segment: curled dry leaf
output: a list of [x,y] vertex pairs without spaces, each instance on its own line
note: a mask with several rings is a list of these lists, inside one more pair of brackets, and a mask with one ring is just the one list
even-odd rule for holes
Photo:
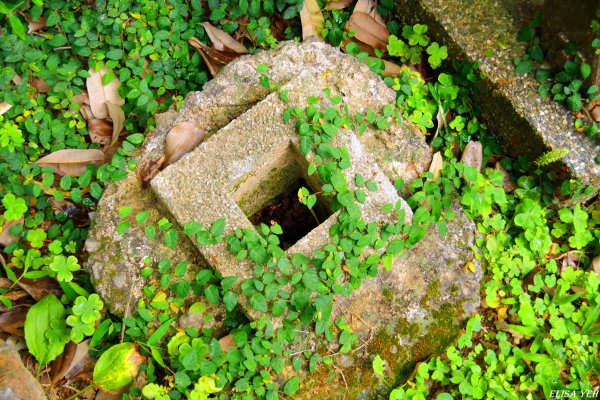
[[327,3],[326,8],[326,9],[330,10],[335,9],[343,9],[347,7],[351,4],[352,4],[353,0],[340,0],[336,1],[331,1]]
[[200,54],[205,62],[210,72],[213,77],[217,75],[221,67],[227,64],[233,60],[241,56],[243,54],[229,51],[220,51],[205,45],[196,38],[192,37],[187,42],[194,47]]
[[16,75],[12,78],[12,82],[16,85],[20,85],[22,83],[22,79],[21,76],[17,75]]
[[313,36],[322,41],[323,39],[322,32],[325,22],[325,21],[320,8],[316,0],[304,0],[303,8],[300,12],[303,40]]
[[355,32],[355,38],[375,49],[385,49],[387,45],[389,33],[386,27],[377,22],[372,16],[366,13],[354,11],[347,23],[346,28],[349,31]]
[[44,78],[34,78],[32,79],[31,80],[31,86],[33,86],[37,91],[41,93],[46,93],[48,92],[53,88],[45,82]]
[[147,160],[137,169],[136,174],[137,179],[142,189],[146,189],[154,176],[159,172],[162,167],[164,163],[164,157],[159,158],[161,159],[155,160]]
[[360,12],[365,13],[370,15],[376,22],[384,26],[385,26],[385,22],[377,10],[377,0],[359,0],[355,6],[353,13]]
[[14,236],[9,233],[10,228],[16,225],[21,225],[24,221],[21,217],[19,220],[7,221],[2,225],[0,233],[0,245],[5,246],[11,243],[16,242],[20,239],[20,236]]
[[593,108],[591,112],[591,116],[596,122],[600,122],[600,106],[597,106]]
[[238,42],[225,32],[215,27],[208,22],[204,22],[199,24],[203,26],[210,39],[213,44],[213,48],[220,51],[224,51],[233,52],[241,54],[249,54],[248,50],[242,44]]
[[0,313],[0,330],[9,334],[19,337],[23,337],[24,333],[23,329],[26,316],[29,307],[17,306],[6,310]]
[[54,152],[38,160],[37,163],[40,167],[53,167],[58,175],[67,175],[78,176],[85,172],[88,164],[93,164],[99,166],[105,163],[105,157],[102,151],[94,149],[67,149]]
[[476,141],[471,141],[466,145],[462,155],[460,161],[467,165],[477,168],[478,173],[481,169],[483,159],[482,146],[480,142]]
[[0,115],[2,115],[8,111],[12,107],[10,104],[5,101],[4,101],[0,103]]
[[515,182],[511,180],[510,175],[506,169],[502,167],[502,165],[498,162],[496,162],[495,167],[496,170],[500,171],[503,175],[503,189],[504,189],[506,193],[511,193],[517,188],[517,184]]
[[443,161],[441,153],[439,151],[434,154],[434,156],[433,154],[432,161],[429,168],[429,172],[433,173],[434,177],[434,179],[436,179],[441,175],[441,171],[443,168]]
[[175,162],[190,151],[194,149],[204,138],[204,131],[197,123],[191,122],[184,122],[175,126],[167,133],[165,145],[164,158],[165,158],[164,163],[165,166]]
[[34,280],[25,278],[21,278],[17,283],[18,286],[29,294],[34,300],[39,301],[44,297],[49,294],[53,294],[57,296],[61,295],[62,291],[57,281],[51,278],[47,277],[42,277]]
[[91,142],[103,145],[107,145],[111,143],[111,139],[113,130],[113,127],[111,123],[105,120],[96,119],[92,119],[88,121],[88,130]]
[[402,72],[402,70],[409,67],[405,65],[398,65],[392,62],[387,60],[383,60],[385,67],[385,68],[382,72],[384,76],[389,76],[394,77],[399,76]]
[[220,347],[222,352],[225,353],[230,349],[236,347],[234,337],[232,334],[228,334],[220,339],[219,340]]
[[112,145],[116,143],[118,139],[119,135],[122,130],[124,126],[125,120],[125,116],[123,111],[120,105],[114,104],[107,100],[105,104],[108,111],[108,113],[112,122],[112,138],[110,144]]
[[71,342],[67,343],[63,354],[53,362],[50,374],[52,379],[52,383],[55,383],[64,378],[68,380],[72,378],[77,374],[82,371],[93,361],[89,355],[89,344],[90,340],[89,339],[78,344]]
[[40,30],[46,27],[46,25],[47,19],[43,17],[39,17],[39,18],[35,20],[31,20],[31,18],[29,15],[25,14],[25,18],[28,23],[28,34],[30,34]]
[[562,260],[561,272],[563,272],[569,267],[571,267],[575,269],[578,267],[580,259],[579,254],[580,256],[580,251],[570,251],[564,254],[564,258]]
[[119,80],[115,78],[107,85],[105,86],[102,81],[103,76],[110,72],[105,68],[99,71],[92,68],[88,71],[90,76],[86,81],[86,85],[90,103],[91,110],[95,118],[101,119],[105,119],[109,118],[108,108],[107,110],[106,102],[121,106],[126,102],[118,95]]

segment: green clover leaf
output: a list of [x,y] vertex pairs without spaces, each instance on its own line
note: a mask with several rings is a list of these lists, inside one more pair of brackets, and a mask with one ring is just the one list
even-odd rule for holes
[[37,248],[42,247],[43,243],[43,242],[47,237],[47,235],[44,230],[40,229],[38,229],[34,230],[28,231],[27,236],[27,241],[29,241],[31,246],[35,248]]
[[101,315],[100,311],[102,310],[104,304],[100,298],[97,294],[91,294],[88,298],[81,296],[77,297],[74,304],[72,308],[74,314],[80,317],[81,321],[86,324],[94,322],[99,319]]
[[82,341],[85,336],[90,336],[94,334],[95,330],[94,323],[86,323],[81,320],[80,316],[75,315],[68,316],[66,321],[68,325],[72,327],[70,337],[74,342],[78,343]]
[[9,221],[14,220],[18,220],[23,217],[24,214],[27,210],[27,208],[25,200],[21,198],[17,198],[13,193],[7,193],[2,200],[2,203],[6,210],[4,213],[4,217]]
[[69,330],[66,325],[66,321],[63,319],[56,319],[51,321],[49,327],[43,335],[48,339],[50,343],[55,344],[63,344],[67,343],[70,339],[70,335]]
[[56,272],[57,276],[56,275],[57,280],[65,282],[70,282],[73,278],[72,272],[76,271],[80,269],[77,258],[74,256],[70,256],[67,258],[62,255],[58,255],[54,257],[52,262],[49,266],[52,271]]
[[441,48],[437,42],[433,42],[427,49],[427,52],[430,56],[428,60],[432,68],[436,68],[440,66],[443,60],[444,60],[448,57],[447,46],[441,46]]

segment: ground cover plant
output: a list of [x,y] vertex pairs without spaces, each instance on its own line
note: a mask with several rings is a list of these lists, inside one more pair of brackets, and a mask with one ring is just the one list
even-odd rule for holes
[[[296,371],[330,364],[332,355],[306,352],[290,356],[286,348],[298,330],[308,327],[338,346],[339,354],[352,351],[356,338],[343,318],[330,322],[333,294],[348,294],[424,236],[430,223],[443,233],[453,217],[449,206],[453,195],[477,224],[480,235],[477,244],[486,273],[482,296],[484,306],[466,324],[464,334],[443,353],[415,363],[413,374],[396,383],[387,373],[385,358],[374,356],[373,369],[387,389],[382,398],[545,398],[558,389],[584,397],[598,388],[598,354],[600,304],[598,268],[600,212],[587,187],[576,181],[560,181],[537,166],[551,162],[555,156],[537,161],[505,158],[479,117],[471,97],[481,76],[476,65],[447,60],[447,47],[430,39],[426,25],[400,26],[391,17],[392,2],[382,1],[373,12],[373,2],[251,1],[131,2],[110,0],[88,3],[57,1],[0,3],[3,21],[0,39],[0,107],[1,259],[4,272],[0,282],[1,330],[24,339],[37,375],[52,398],[78,398],[89,389],[118,390],[140,375],[143,381],[122,394],[123,398],[173,399],[242,398],[292,398],[302,384],[294,374],[280,382],[288,358]],[[241,282],[204,269],[185,281],[189,263],[164,260],[154,266],[149,259],[141,275],[150,279],[133,316],[122,318],[109,314],[81,268],[89,219],[107,182],[120,180],[135,167],[134,154],[154,125],[153,115],[179,105],[187,92],[198,89],[223,65],[239,55],[272,47],[280,40],[308,37],[310,32],[364,61],[398,93],[394,104],[359,115],[348,115],[337,97],[326,91],[306,108],[288,108],[285,122],[296,125],[303,154],[316,154],[307,174],[318,174],[340,215],[327,246],[311,257],[288,257],[279,246],[282,229],[276,224],[223,236],[227,220],[219,219],[207,226],[191,223],[183,227],[187,236],[204,246],[225,241],[232,254],[255,263],[255,278]],[[375,183],[344,172],[349,166],[347,150],[329,144],[344,124],[360,132],[369,125],[384,129],[392,118],[409,120],[427,134],[432,148],[444,160],[412,183],[394,182],[398,190],[408,187],[415,220],[407,226],[398,204],[387,205],[385,211],[396,216],[392,224],[365,224],[356,205],[379,191]],[[191,294],[204,296],[210,304],[225,304],[229,334],[219,338],[211,330],[172,329],[178,311],[187,308],[204,314],[205,304],[186,302]],[[144,227],[147,236],[176,250],[181,238],[167,219],[149,225],[147,211],[135,214],[126,206],[116,211],[121,219],[118,229],[123,234],[134,224]],[[238,284],[252,309],[281,319],[278,330],[268,316],[249,323],[239,310],[240,299],[232,287]],[[456,156],[475,140],[483,144],[477,163],[459,163]],[[271,81],[267,67],[258,66],[262,85],[285,99],[287,94]],[[311,209],[317,198],[306,187],[299,194],[300,201]],[[91,355],[84,363],[68,361],[78,349]],[[378,250],[370,257],[361,257],[366,247]],[[76,390],[64,384],[67,378],[75,382]],[[369,19],[355,17],[363,8]],[[351,179],[360,189],[347,189]],[[571,110],[576,101],[564,99]]]

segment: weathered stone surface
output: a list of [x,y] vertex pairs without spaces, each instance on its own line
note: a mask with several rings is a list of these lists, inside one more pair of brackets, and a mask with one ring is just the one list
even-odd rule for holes
[[[326,348],[327,343],[308,333],[298,337],[293,346],[294,351],[311,350],[325,355],[333,353],[334,365],[322,366],[315,374],[303,378],[302,389],[295,399],[338,399],[353,398],[370,399],[389,390],[372,371],[372,359],[378,354],[385,362],[385,373],[391,380],[401,384],[413,370],[415,364],[428,358],[431,354],[443,352],[449,343],[454,340],[464,318],[474,313],[479,304],[479,283],[482,277],[481,265],[473,258],[471,247],[474,243],[474,225],[456,206],[457,218],[449,227],[447,235],[443,238],[434,226],[430,227],[426,236],[417,246],[398,259],[390,271],[381,270],[376,278],[364,281],[360,288],[347,298],[336,298],[332,319],[343,316],[359,339],[359,349],[346,354],[337,353],[334,348]],[[470,261],[474,263],[477,271],[471,273],[464,265]]]
[[[526,44],[516,40],[517,32],[533,17],[533,6],[539,6],[539,1],[489,0],[465,2],[437,0],[397,1],[397,15],[406,23],[423,23],[429,26],[429,32],[434,39],[448,46],[450,57],[466,59],[471,62],[478,62],[486,77],[481,86],[482,92],[478,99],[484,120],[493,133],[498,137],[509,154],[528,156],[532,161],[550,149],[569,149],[570,153],[561,160],[572,175],[594,185],[596,189],[600,189],[600,166],[593,161],[600,152],[600,144],[597,138],[590,138],[574,131],[574,118],[562,105],[540,97],[537,92],[537,83],[533,73],[518,76],[514,71],[513,59],[526,53]],[[493,56],[485,56],[486,50],[493,50]],[[555,168],[562,163],[554,163]]]
[[575,3],[558,0],[545,0],[543,8],[543,25],[541,43],[543,47],[547,52],[547,59],[557,71],[562,69],[567,57],[563,51],[564,45],[568,42],[576,45],[582,58],[592,67],[592,71],[585,83],[592,85],[600,85],[600,56],[595,53],[592,42],[596,36],[591,33],[590,26],[600,8],[600,0],[580,0]]
[[[225,276],[252,277],[253,269],[227,251],[224,244],[200,248],[186,241],[183,253],[171,254],[169,249],[148,243],[140,229],[133,227],[124,238],[116,235],[119,207],[134,207],[133,216],[140,209],[150,209],[153,222],[164,216],[180,226],[192,220],[207,225],[224,216],[227,220],[226,234],[237,228],[252,228],[248,217],[290,186],[292,181],[303,179],[315,191],[321,188],[317,178],[307,176],[306,169],[313,156],[304,157],[298,148],[298,138],[294,126],[283,122],[282,112],[290,106],[304,107],[309,96],[317,96],[326,105],[322,90],[329,87],[332,95],[339,95],[351,115],[371,109],[376,112],[395,99],[394,93],[367,66],[323,43],[308,43],[288,43],[268,53],[241,57],[226,67],[202,92],[190,93],[179,112],[156,118],[158,125],[140,158],[144,160],[160,156],[166,131],[179,122],[194,121],[204,126],[208,138],[193,151],[160,173],[151,183],[151,191],[140,191],[133,177],[106,192],[100,205],[93,235],[103,247],[92,254],[89,267],[96,280],[106,279],[109,285],[117,271],[126,271],[130,283],[137,277],[140,260],[149,253],[155,263],[162,257],[192,257],[199,266],[209,265]],[[333,356],[335,364],[317,374],[307,375],[298,398],[341,398],[349,395],[372,396],[379,383],[371,369],[372,358],[378,353],[388,362],[391,376],[400,377],[417,361],[426,357],[456,335],[462,319],[477,307],[481,271],[477,263],[477,273],[465,273],[462,268],[472,256],[474,226],[457,207],[457,220],[450,224],[448,236],[442,238],[433,230],[415,249],[396,259],[390,272],[382,271],[378,277],[367,281],[349,298],[335,298],[335,317],[344,316],[364,343],[359,349],[349,354]],[[399,203],[405,211],[407,223],[411,221],[412,212],[390,183],[400,176],[407,183],[429,167],[431,152],[421,135],[407,122],[400,124],[393,123],[384,131],[369,129],[361,136],[349,129],[341,129],[333,144],[348,147],[352,167],[346,171],[349,187],[354,188],[353,177],[356,172],[377,182],[379,191],[369,195],[361,210],[365,221],[386,221],[389,217],[380,210],[384,203]],[[288,254],[297,253],[311,254],[329,242],[329,228],[338,218],[333,214],[287,250]],[[267,65],[270,79],[288,90],[289,103],[284,103],[276,93],[269,94],[260,86],[256,66],[262,63]],[[333,351],[324,340],[307,334],[299,337],[293,348],[297,351],[311,349],[326,355]],[[245,311],[252,318],[259,316],[246,306]]]
[[0,400],[44,400],[47,398],[40,384],[23,364],[19,355],[20,346],[14,343],[0,340]]

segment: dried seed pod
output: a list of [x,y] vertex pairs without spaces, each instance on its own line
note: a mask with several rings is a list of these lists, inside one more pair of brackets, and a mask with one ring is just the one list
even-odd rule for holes
[[175,126],[167,133],[164,154],[164,166],[174,163],[201,143],[205,136],[204,131],[196,122],[184,122]]

